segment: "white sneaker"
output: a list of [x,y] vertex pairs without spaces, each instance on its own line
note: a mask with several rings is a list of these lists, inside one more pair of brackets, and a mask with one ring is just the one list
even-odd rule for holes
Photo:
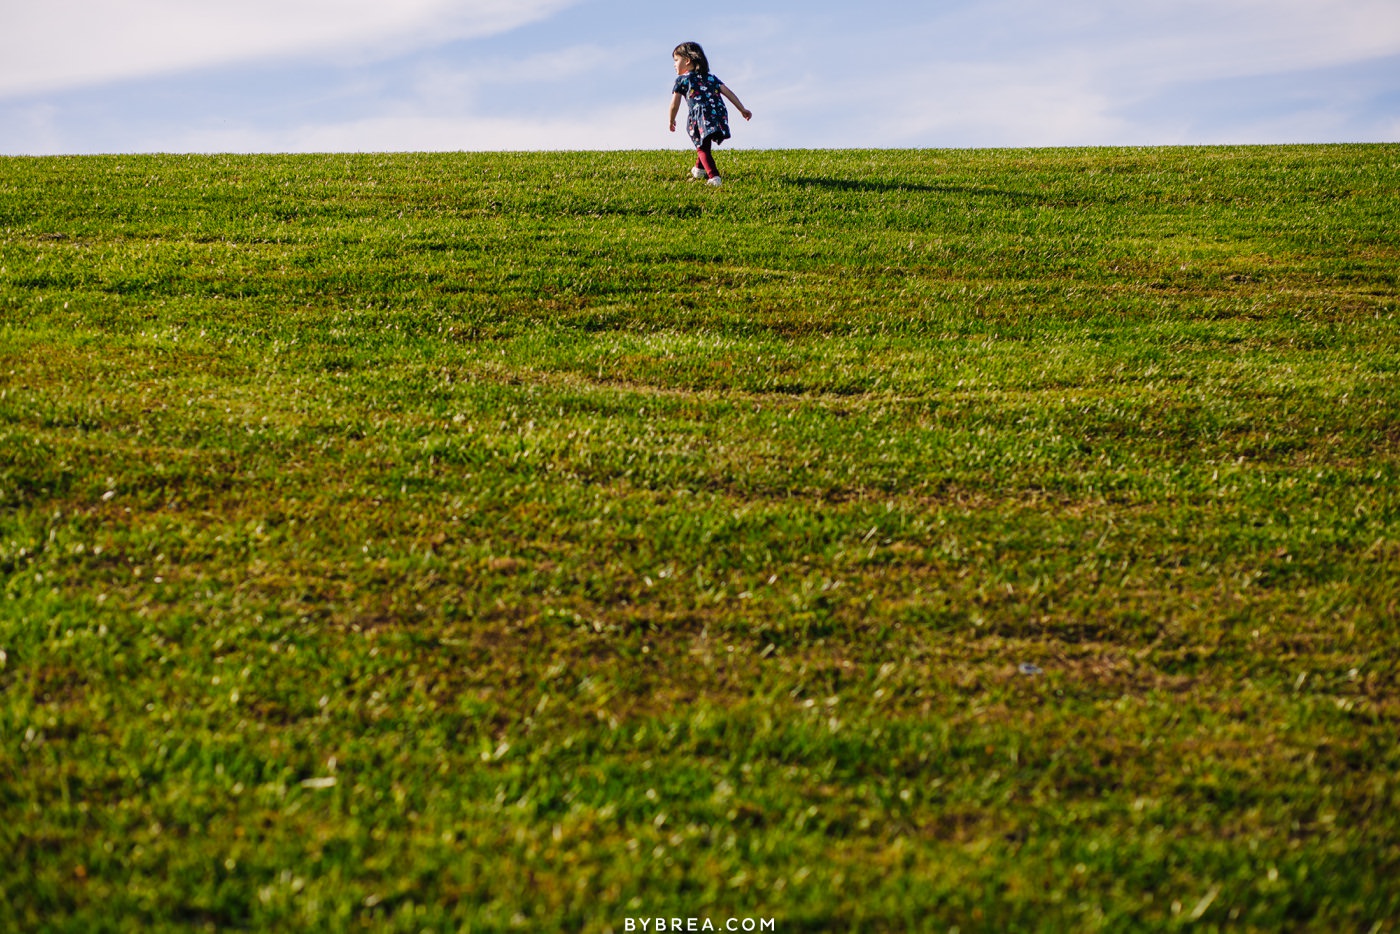
[[716,176],[708,179],[707,184],[712,187],[720,187],[722,184],[722,180],[720,176]]
[[701,179],[705,177],[704,171],[700,167],[696,166],[691,169],[692,178],[697,179]]

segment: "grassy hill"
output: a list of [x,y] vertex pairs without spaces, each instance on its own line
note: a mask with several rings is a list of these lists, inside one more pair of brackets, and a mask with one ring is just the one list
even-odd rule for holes
[[0,159],[0,929],[635,930],[658,917],[803,930],[1393,930],[1400,913],[1400,323],[1400,145],[1260,148],[724,153],[722,190],[690,182],[684,153]]

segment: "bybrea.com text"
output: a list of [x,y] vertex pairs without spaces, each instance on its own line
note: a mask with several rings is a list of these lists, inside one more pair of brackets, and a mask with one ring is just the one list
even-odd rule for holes
[[775,919],[769,918],[761,919],[749,917],[743,918],[730,918],[720,922],[715,922],[707,918],[629,918],[625,919],[624,930],[628,932],[643,932],[643,934],[664,934],[668,932],[757,932],[775,932]]

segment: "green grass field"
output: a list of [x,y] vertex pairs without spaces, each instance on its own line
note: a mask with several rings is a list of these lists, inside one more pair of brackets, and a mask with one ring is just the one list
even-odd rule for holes
[[1318,147],[1005,151],[721,152],[722,190],[689,181],[686,153],[0,158],[0,930],[629,931],[654,918],[773,921],[775,931],[1400,930],[1400,145]]

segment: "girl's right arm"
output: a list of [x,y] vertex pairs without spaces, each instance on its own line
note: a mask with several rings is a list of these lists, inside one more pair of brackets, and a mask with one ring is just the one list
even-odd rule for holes
[[746,121],[751,119],[752,113],[747,109],[744,106],[733,92],[726,86],[726,85],[720,84],[720,92],[734,104]]
[[682,95],[679,93],[673,93],[669,111],[669,128],[672,133],[676,128],[676,120],[679,108],[682,101]]

